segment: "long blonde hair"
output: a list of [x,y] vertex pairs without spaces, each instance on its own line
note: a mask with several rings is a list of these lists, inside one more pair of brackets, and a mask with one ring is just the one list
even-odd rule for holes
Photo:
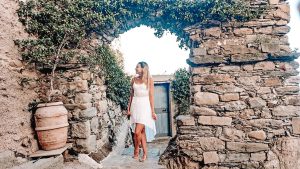
[[143,71],[141,72],[143,73],[142,78],[143,83],[145,83],[147,87],[147,89],[148,89],[150,81],[150,76],[151,78],[150,74],[149,67],[147,63],[143,61],[139,62],[138,61],[138,65],[140,65]]

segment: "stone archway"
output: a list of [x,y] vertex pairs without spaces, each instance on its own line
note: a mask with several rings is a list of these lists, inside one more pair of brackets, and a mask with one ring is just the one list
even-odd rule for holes
[[[191,82],[191,90],[192,104],[190,108],[190,115],[177,117],[178,128],[177,135],[173,138],[165,152],[161,157],[160,162],[171,168],[199,168],[213,166],[217,168],[229,168],[233,167],[244,168],[298,168],[299,148],[291,148],[299,145],[299,127],[300,120],[299,115],[299,79],[297,69],[300,65],[294,61],[298,56],[290,49],[287,36],[290,29],[287,25],[290,20],[288,1],[269,1],[270,9],[257,19],[246,22],[231,22],[227,23],[215,22],[199,26],[192,26],[185,29],[193,45],[190,56],[187,61],[191,68],[192,77]],[[267,2],[253,2],[253,5],[265,5]]]
[[[241,168],[275,168],[279,166],[290,168],[296,168],[299,157],[295,156],[290,157],[284,156],[289,153],[289,147],[299,145],[299,106],[299,80],[296,69],[299,65],[293,61],[296,57],[289,48],[286,34],[289,30],[287,24],[289,20],[289,6],[286,1],[269,0],[269,2],[263,1],[252,2],[252,6],[270,4],[270,9],[258,19],[247,22],[232,22],[226,23],[214,22],[204,25],[185,28],[192,43],[192,52],[188,60],[193,74],[191,81],[192,104],[190,108],[191,115],[177,117],[178,131],[176,136],[161,158],[161,162],[171,168],[198,168],[210,166],[228,168],[236,167]],[[98,77],[92,79],[94,83],[88,87],[88,82],[93,76],[83,67],[68,67],[72,71],[65,74],[70,78],[77,77],[74,72],[79,73],[80,79],[76,78],[70,83],[62,81],[61,89],[73,88],[77,94],[70,93],[69,99],[74,99],[76,104],[67,105],[69,110],[74,110],[72,116],[78,117],[79,121],[72,122],[72,131],[70,140],[76,142],[75,147],[80,151],[91,152],[98,146],[96,142],[98,136],[97,115],[108,110],[107,105],[111,106],[110,112],[120,114],[121,110],[116,106],[101,99],[105,89],[103,85],[103,80]],[[108,43],[113,40],[115,32],[112,30],[101,37],[102,43]],[[98,99],[99,111],[91,102],[93,98]],[[142,21],[133,22],[129,21],[127,27],[134,26]],[[109,115],[106,120],[115,123]],[[288,160],[294,161],[288,164]]]

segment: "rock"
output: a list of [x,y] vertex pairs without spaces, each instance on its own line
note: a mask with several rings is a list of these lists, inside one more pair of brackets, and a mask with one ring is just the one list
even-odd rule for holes
[[273,14],[274,18],[279,19],[285,20],[286,21],[290,21],[290,14],[288,13],[283,12],[281,9],[277,9],[277,10],[273,12]]
[[276,143],[275,148],[277,147],[276,151],[276,155],[279,156],[280,166],[279,168],[294,169],[299,168],[300,163],[299,158],[300,160],[300,138],[287,137],[287,138],[282,137],[281,139],[280,137]]
[[87,80],[79,80],[81,81],[77,81],[73,82],[76,84],[76,90],[74,91],[79,92],[86,92],[88,89],[88,84]]
[[228,125],[227,126],[231,125],[232,121],[232,118],[228,117],[224,117],[210,116],[199,116],[198,121],[199,124],[204,125],[213,125],[224,126]]
[[300,116],[300,106],[278,106],[274,108],[272,112],[273,116],[285,117],[294,116]]
[[261,108],[266,106],[266,101],[260,98],[261,97],[256,97],[254,98],[250,98],[247,100],[249,105],[250,105],[250,108]]
[[78,162],[86,166],[87,166],[87,168],[99,169],[103,168],[103,166],[95,161],[95,160],[88,156],[88,154],[78,154]]
[[75,97],[75,103],[90,103],[92,99],[92,95],[88,93],[77,93]]
[[97,109],[94,107],[90,107],[92,108],[89,108],[85,110],[80,111],[79,116],[81,118],[85,119],[89,119],[94,117],[97,116]]
[[251,155],[250,160],[253,161],[257,161],[262,162],[266,160],[266,153],[264,152],[261,152],[257,153],[251,153]]
[[80,153],[81,152],[86,153],[95,152],[97,149],[96,135],[90,135],[85,139],[77,139],[76,142],[76,147]]
[[264,168],[267,169],[271,169],[280,168],[280,163],[278,158],[274,152],[272,151],[268,151],[267,156],[267,160],[264,164]]
[[239,77],[238,79],[240,83],[246,86],[256,86],[258,81],[260,80],[260,77],[258,76],[252,76],[248,77]]
[[81,103],[83,104],[78,104],[77,107],[82,110],[86,110],[92,108],[93,104],[91,103]]
[[224,54],[228,55],[239,54],[259,53],[256,49],[250,48],[246,47],[248,46],[238,45],[224,45],[221,47],[225,50],[223,50]]
[[97,134],[99,125],[99,122],[98,117],[93,117],[91,121],[91,132],[95,134]]
[[225,148],[225,143],[221,140],[215,137],[199,137],[194,140],[197,141],[198,144],[200,144],[199,148],[200,148],[204,151],[211,151],[224,150]]
[[256,152],[269,150],[268,144],[258,143],[250,143],[234,142],[227,142],[226,146],[228,150],[230,150],[238,152]]
[[212,27],[214,28],[205,29],[204,33],[206,37],[207,36],[216,37],[220,37],[221,33],[221,29],[218,27]]
[[281,86],[282,84],[281,80],[277,77],[269,77],[271,78],[264,79],[264,84],[263,82],[264,86],[271,87],[277,86]]
[[266,137],[266,133],[262,130],[258,130],[260,131],[252,131],[248,133],[248,135],[251,139],[252,138],[259,140],[265,140],[267,136]]
[[108,105],[107,100],[101,100],[103,101],[99,101],[96,105],[96,106],[98,110],[100,115],[107,113],[108,109]]
[[194,106],[190,106],[190,110],[191,114],[192,114],[196,116],[201,116],[199,115],[206,116],[216,116],[217,114],[215,111],[209,108],[203,107]]
[[240,69],[240,66],[222,66],[221,68],[220,66],[220,70],[228,72],[232,72],[232,71],[236,72],[240,71],[241,67]]
[[[269,26],[267,27],[255,28],[254,31],[256,33],[267,34],[271,34],[273,30],[272,27],[273,26]],[[274,22],[271,23],[274,24]]]
[[214,105],[219,103],[219,96],[217,94],[205,92],[199,92],[195,94],[195,104],[199,106],[204,105]]
[[275,128],[277,129],[282,127],[283,125],[283,121],[279,120],[269,119],[253,119],[255,120],[251,120],[247,123],[249,123],[249,125],[259,128]]
[[176,117],[176,121],[178,126],[193,126],[195,125],[195,121],[194,117],[186,115],[180,115]]
[[234,101],[239,100],[239,94],[237,93],[228,93],[220,96],[220,100],[226,102],[230,101]]
[[286,34],[290,31],[290,27],[288,26],[278,26],[280,27],[275,27],[273,30],[273,34],[277,34],[280,35]]
[[213,56],[209,55],[205,55],[203,56],[195,56],[188,59],[188,62],[195,64],[200,64],[215,63],[221,63],[225,62],[225,60],[224,56],[220,55],[215,55]]
[[2,168],[3,166],[3,169],[8,168],[10,168],[18,164],[17,161],[17,160],[13,151],[7,150],[3,150],[5,151],[0,152],[0,163]]
[[207,92],[211,92],[220,94],[233,93],[240,93],[246,90],[244,89],[231,84],[221,84],[223,85],[214,86],[216,85],[207,86],[209,85],[203,86],[202,90]]
[[274,70],[275,68],[275,64],[273,62],[269,61],[265,61],[263,62],[259,62],[255,64],[254,69],[255,70]]
[[286,80],[285,78],[284,84],[287,85],[296,85],[300,84],[300,76],[292,76],[288,77]]
[[72,137],[79,138],[87,138],[89,137],[91,132],[89,131],[91,130],[90,127],[90,122],[88,121],[84,121],[86,122],[79,122],[74,124],[73,123],[71,128],[72,136]]
[[247,106],[245,102],[238,100],[240,101],[235,101],[227,102],[224,107],[226,109],[224,110],[231,111],[237,111],[245,109]]
[[200,56],[198,55],[203,56],[207,55],[207,52],[205,48],[200,48],[202,47],[198,48],[193,48],[192,50],[192,54],[195,56]]
[[213,151],[209,152],[204,152],[203,155],[204,160],[204,164],[217,164],[219,162],[219,158],[217,153],[216,151]]
[[278,44],[267,43],[263,43],[262,45],[261,43],[262,52],[271,53],[275,53],[279,51],[280,51],[280,45]]
[[293,119],[292,117],[292,122],[293,134],[300,134],[300,118],[298,117],[294,117]]
[[270,5],[275,5],[279,3],[279,0],[268,0]]
[[267,94],[271,93],[271,88],[269,87],[261,87],[257,90],[257,94]]
[[300,88],[297,86],[286,86],[284,87],[279,87],[275,89],[279,94],[285,95],[297,93],[300,91]]
[[224,158],[224,162],[231,163],[236,162],[240,162],[249,161],[250,157],[250,154],[238,153],[229,153],[231,154],[227,154],[225,160]]
[[283,99],[285,104],[290,105],[296,106],[300,106],[300,95],[295,95],[291,96],[287,96],[283,98],[285,99]]
[[229,140],[237,141],[241,140],[245,137],[245,133],[243,131],[232,128],[225,127],[223,130],[223,134],[226,139],[231,139]]
[[253,109],[245,109],[243,110],[242,110],[239,117],[243,119],[251,119],[251,116],[254,116],[254,112]]
[[234,33],[235,35],[240,36],[246,35],[253,34],[253,30],[249,28],[236,28],[235,30],[234,28]]
[[238,54],[240,55],[235,54],[231,55],[231,59],[230,61],[234,63],[237,62],[246,62],[257,61],[261,61],[267,59],[268,55],[267,57],[267,54],[259,53],[257,52],[253,54]]
[[201,85],[195,85],[191,86],[191,90],[190,88],[192,94],[194,94],[201,91]]
[[234,78],[227,74],[207,74],[209,75],[198,76],[194,76],[193,78],[193,82],[203,84],[209,84],[224,83],[233,82],[234,80]]
[[211,70],[211,68],[205,67],[193,67],[191,72],[193,73],[191,74],[201,74],[199,75],[205,74],[209,74]]

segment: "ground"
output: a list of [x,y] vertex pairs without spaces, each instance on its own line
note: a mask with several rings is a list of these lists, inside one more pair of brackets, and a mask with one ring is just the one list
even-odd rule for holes
[[[165,166],[159,165],[158,164],[159,157],[163,152],[166,148],[169,140],[167,139],[158,139],[151,143],[148,143],[148,159],[144,162],[140,162],[137,160],[132,158],[133,152],[133,148],[131,145],[129,148],[125,148],[119,151],[113,152],[101,162],[103,169],[165,169]],[[65,168],[63,169],[81,169],[85,168],[85,167],[75,162],[71,162],[73,163],[65,163]],[[142,152],[141,151],[140,157],[142,156]]]

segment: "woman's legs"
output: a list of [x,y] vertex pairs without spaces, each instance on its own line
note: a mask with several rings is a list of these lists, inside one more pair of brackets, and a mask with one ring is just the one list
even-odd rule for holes
[[143,153],[143,158],[144,160],[147,156],[147,145],[146,138],[145,127],[144,127],[141,133],[142,134],[141,145],[142,143]]
[[139,152],[139,146],[142,139],[142,131],[144,127],[144,125],[139,123],[136,123],[134,136],[134,140],[135,144],[134,145],[134,158],[138,158]]

